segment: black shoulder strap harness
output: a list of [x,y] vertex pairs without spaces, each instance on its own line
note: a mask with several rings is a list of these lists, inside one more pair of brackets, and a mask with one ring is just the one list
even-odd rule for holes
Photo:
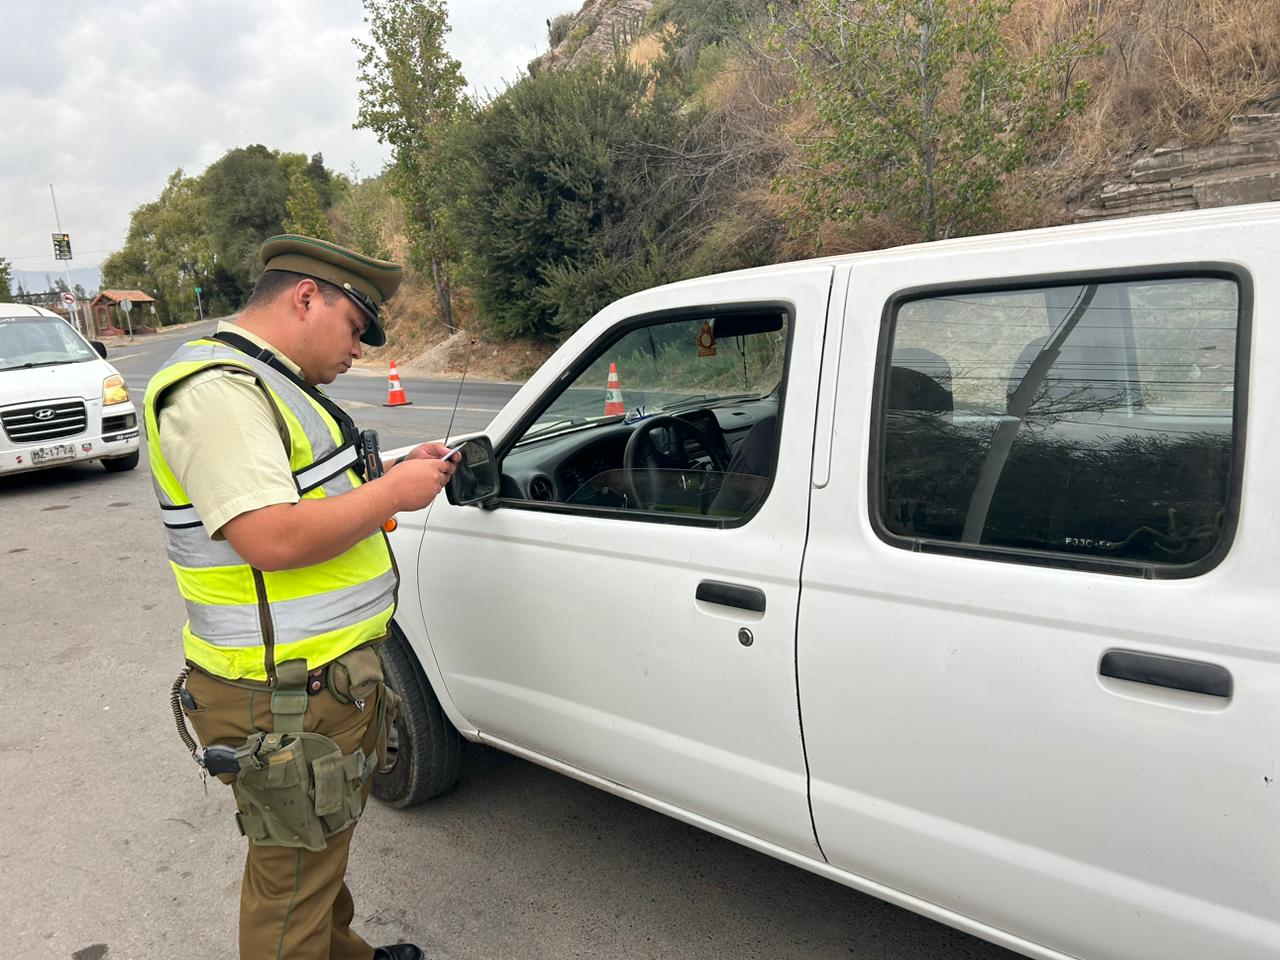
[[307,383],[285,364],[271,351],[254,343],[241,335],[227,331],[217,331],[207,339],[216,340],[269,366],[304,392],[327,412],[339,425],[345,441],[344,446],[355,446],[359,461],[354,467],[358,474],[362,472],[364,459],[361,447],[360,432],[352,419],[339,405],[317,388]]

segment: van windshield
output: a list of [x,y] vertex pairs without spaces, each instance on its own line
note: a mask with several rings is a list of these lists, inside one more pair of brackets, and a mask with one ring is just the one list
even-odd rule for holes
[[0,370],[4,370],[79,362],[96,359],[97,354],[66,322],[56,317],[0,317]]

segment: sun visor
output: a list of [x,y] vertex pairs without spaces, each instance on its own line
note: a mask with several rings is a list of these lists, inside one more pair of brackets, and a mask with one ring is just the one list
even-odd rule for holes
[[775,332],[782,330],[784,325],[782,313],[771,312],[767,313],[733,314],[718,316],[712,320],[715,339],[721,339]]

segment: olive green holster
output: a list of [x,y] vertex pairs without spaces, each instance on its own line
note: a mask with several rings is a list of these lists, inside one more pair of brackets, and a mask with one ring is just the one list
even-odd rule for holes
[[[293,659],[277,666],[278,684],[271,697],[272,733],[259,732],[249,737],[235,753],[240,769],[232,787],[238,806],[237,822],[242,833],[255,844],[324,850],[327,838],[352,827],[363,811],[367,783],[377,767],[377,752],[367,757],[361,747],[346,755],[331,738],[302,729],[308,702],[306,661]],[[386,697],[378,700],[379,744],[386,724]]]

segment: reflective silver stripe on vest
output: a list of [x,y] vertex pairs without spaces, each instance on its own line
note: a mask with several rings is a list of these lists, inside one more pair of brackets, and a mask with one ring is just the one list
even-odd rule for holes
[[187,527],[201,524],[200,517],[193,506],[182,507],[162,505],[162,519],[165,527]]
[[[285,601],[271,601],[270,606],[275,644],[285,644],[305,640],[320,634],[352,626],[371,618],[392,606],[396,584],[396,575],[393,569],[368,582],[318,595]],[[206,643],[221,647],[254,647],[262,645],[258,606],[254,604],[234,605],[204,605],[186,601],[191,632]]]
[[351,491],[355,486],[352,481],[349,473],[344,470],[343,472],[322,484],[321,487],[327,496],[335,496],[339,494]]
[[165,529],[165,547],[169,559],[180,566],[194,569],[245,565],[245,561],[226,540],[215,540],[210,537],[201,523],[193,527]]
[[339,449],[333,454],[294,474],[294,478],[300,492],[305,492],[314,487],[322,485],[322,481],[330,480],[358,462],[359,456],[354,446],[348,446]]

